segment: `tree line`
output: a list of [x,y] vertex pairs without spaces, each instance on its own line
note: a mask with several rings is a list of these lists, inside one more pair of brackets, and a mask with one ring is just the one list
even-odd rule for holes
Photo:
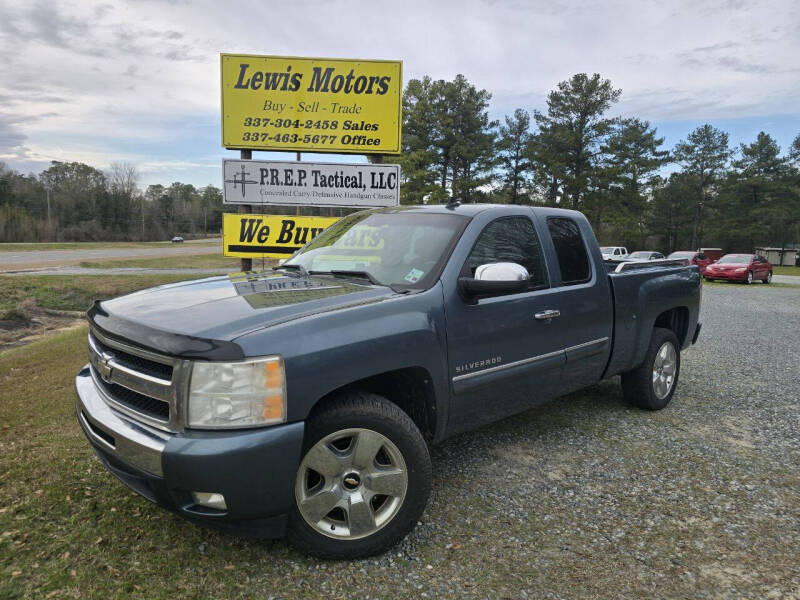
[[138,187],[139,174],[134,165],[114,162],[106,173],[83,163],[53,161],[50,167],[37,175],[24,175],[7,168],[0,162],[0,242],[87,241],[140,241],[167,240],[175,235],[200,236],[220,233],[223,209],[221,189],[211,185],[201,188],[178,182],[173,183],[167,187],[159,184],[148,186],[143,190]]
[[[401,163],[401,203],[490,202],[555,206],[580,210],[587,215],[601,243],[664,251],[716,245],[730,251],[750,252],[757,245],[783,246],[800,242],[800,133],[784,153],[770,135],[761,131],[753,142],[732,148],[727,133],[705,123],[669,150],[650,122],[634,117],[611,117],[609,113],[622,94],[607,78],[579,73],[560,83],[548,94],[544,111],[519,108],[499,122],[489,119],[490,94],[459,75],[452,80],[411,79],[403,93],[403,131]],[[199,188],[178,182],[139,189],[136,167],[116,163],[106,173],[81,163],[55,162],[39,175],[23,175],[0,165],[0,241],[152,240],[220,232],[223,208],[220,190],[213,186]]]
[[599,74],[580,74],[560,83],[547,96],[545,111],[518,109],[501,122],[489,120],[490,92],[478,89],[459,74],[453,81],[425,78],[408,81],[403,97],[403,152],[401,156],[402,201],[409,204],[450,201],[536,204],[581,210],[589,218],[601,243],[662,251],[718,246],[730,251],[750,252],[757,245],[782,246],[800,242],[800,133],[785,154],[770,135],[761,131],[752,143],[731,147],[728,134],[705,123],[690,133],[670,150],[664,147],[664,139],[648,121],[633,117],[609,117],[609,112],[622,93]]

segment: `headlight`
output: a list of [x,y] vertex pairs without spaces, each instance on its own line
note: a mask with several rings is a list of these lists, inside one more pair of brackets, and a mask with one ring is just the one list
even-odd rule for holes
[[259,426],[284,422],[286,418],[286,387],[283,361],[281,357],[274,356],[245,362],[228,363],[214,362],[195,362],[192,371],[188,402],[187,426],[203,428],[229,428]]
[[736,271],[738,273],[742,273],[746,271],[748,269],[746,268],[737,268]]

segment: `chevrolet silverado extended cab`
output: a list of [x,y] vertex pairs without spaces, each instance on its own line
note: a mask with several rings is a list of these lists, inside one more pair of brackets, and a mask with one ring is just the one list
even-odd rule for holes
[[85,435],[108,470],[146,498],[189,519],[239,534],[287,538],[304,552],[325,557],[357,557],[381,552],[408,534],[425,508],[431,484],[430,446],[454,434],[507,416],[618,374],[626,400],[651,411],[665,407],[674,395],[680,370],[680,353],[698,339],[701,278],[697,267],[681,261],[606,264],[587,220],[578,212],[536,206],[447,205],[370,210],[345,217],[298,250],[285,264],[267,272],[237,274],[166,285],[95,304],[89,311],[89,363],[77,376],[77,417]]

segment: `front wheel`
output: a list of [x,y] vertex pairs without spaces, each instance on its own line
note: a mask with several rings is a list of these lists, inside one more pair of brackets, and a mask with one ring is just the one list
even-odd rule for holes
[[748,284],[748,285],[753,283],[753,275],[752,271],[749,271],[747,274],[746,284]]
[[623,394],[626,401],[632,404],[648,410],[660,410],[668,405],[676,389],[680,370],[680,345],[674,332],[668,328],[653,328],[650,343],[643,362],[639,367],[622,375]]
[[381,396],[362,392],[353,392],[339,398],[311,418],[307,426],[305,449],[296,477],[294,506],[289,523],[288,537],[290,542],[305,553],[324,558],[349,559],[378,554],[393,546],[411,531],[425,509],[431,486],[431,464],[427,446],[419,430],[409,416],[398,407]]

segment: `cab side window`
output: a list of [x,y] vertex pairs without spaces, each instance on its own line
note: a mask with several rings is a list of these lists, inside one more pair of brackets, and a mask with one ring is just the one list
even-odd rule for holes
[[506,217],[494,221],[488,224],[481,233],[472,250],[465,265],[468,275],[473,277],[478,266],[489,263],[504,262],[513,262],[525,267],[530,276],[530,289],[536,289],[546,287],[548,281],[541,246],[531,220],[525,217]]
[[552,217],[547,219],[548,228],[554,245],[564,285],[573,285],[588,282],[591,278],[591,270],[587,252],[577,224],[570,218]]

